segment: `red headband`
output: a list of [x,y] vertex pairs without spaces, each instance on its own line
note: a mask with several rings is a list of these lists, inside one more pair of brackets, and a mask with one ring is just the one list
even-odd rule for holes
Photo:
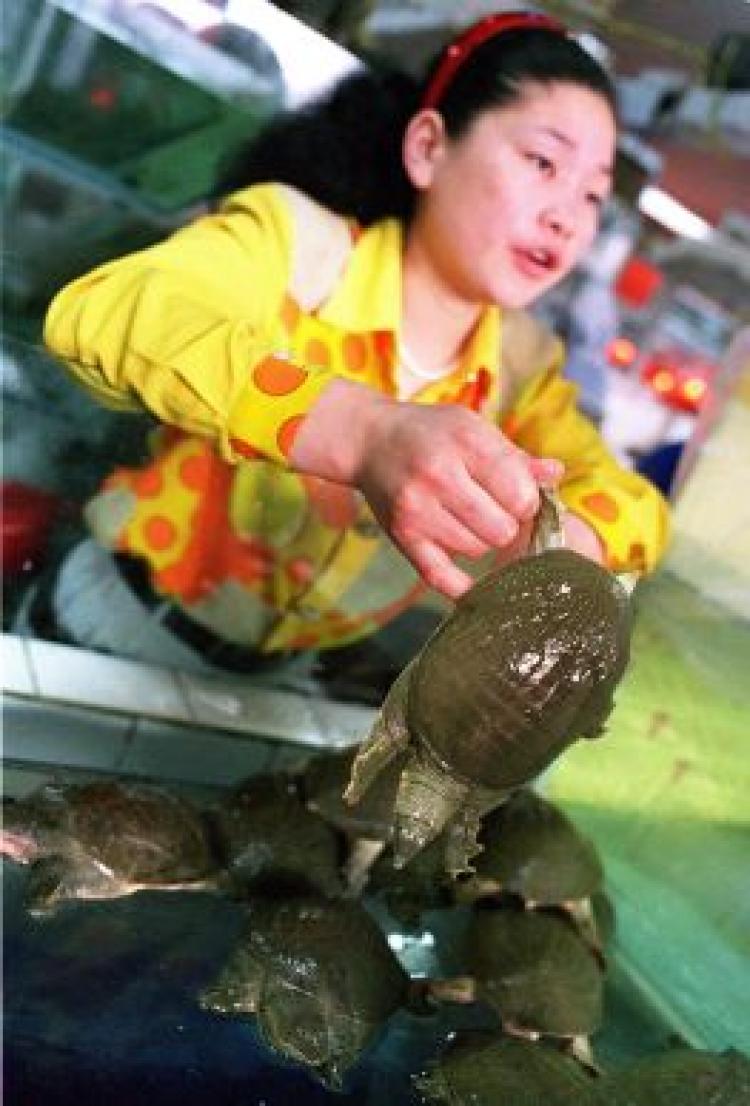
[[507,31],[519,29],[539,29],[552,31],[563,36],[567,34],[567,30],[563,24],[551,18],[541,14],[518,12],[495,13],[480,20],[468,28],[446,48],[422,97],[421,105],[422,109],[434,109],[442,99],[446,89],[454,79],[456,73],[477,47],[489,39]]

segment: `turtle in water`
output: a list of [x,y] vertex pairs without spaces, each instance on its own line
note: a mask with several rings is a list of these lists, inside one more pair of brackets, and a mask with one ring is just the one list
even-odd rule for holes
[[217,887],[217,866],[203,817],[188,801],[162,788],[139,783],[105,780],[66,785],[47,784],[24,798],[3,804],[2,854],[30,867],[25,898],[32,914],[43,914],[65,899],[111,899],[145,889],[176,890],[205,890]]
[[600,950],[602,944],[593,915],[592,896],[601,889],[603,870],[598,853],[592,842],[580,834],[573,823],[559,807],[527,788],[522,788],[483,819],[478,840],[482,850],[474,862],[475,871],[458,885],[456,895],[463,901],[506,893],[519,896],[529,908],[561,906],[569,912],[593,947]]
[[372,866],[368,883],[368,891],[381,897],[391,915],[407,930],[417,929],[422,915],[427,911],[446,908],[453,905],[453,882],[446,872],[444,860],[445,846],[442,834],[418,853],[406,867],[394,867],[392,851],[387,848]]
[[393,810],[394,863],[404,864],[447,826],[446,867],[453,875],[466,870],[476,850],[480,817],[539,774],[577,738],[599,737],[613,705],[612,696],[628,662],[631,619],[628,587],[610,571],[562,546],[562,517],[558,502],[544,491],[529,556],[487,574],[458,600],[456,607],[394,683],[369,736],[356,755],[345,799],[355,804],[397,755],[407,753]]
[[431,1106],[605,1106],[597,1091],[597,1081],[587,1074],[575,1060],[551,1048],[509,1037],[481,1033],[462,1038],[453,1043],[425,1073],[415,1078],[414,1082]]
[[311,1067],[327,1085],[339,1089],[345,1074],[399,1006],[416,1002],[417,990],[393,954],[382,931],[359,902],[351,899],[330,900],[301,888],[283,897],[262,896],[250,900],[248,928],[216,981],[203,991],[199,1002],[204,1009],[231,1015],[254,1014],[260,1031],[270,1045],[288,1057]]
[[335,830],[320,816],[307,808],[299,796],[295,781],[289,776],[278,774],[251,777],[237,785],[208,814],[216,851],[223,869],[222,884],[228,891],[242,897],[260,883],[295,884],[302,878],[328,896],[340,896],[344,890],[340,869],[343,849]]
[[[535,1040],[542,1037],[563,1038],[571,1052],[583,1063],[594,1069],[588,1037],[599,1028],[602,1020],[604,975],[597,960],[572,924],[554,913],[504,908],[477,910],[467,935],[467,965],[471,982],[467,981],[463,1000],[481,998],[496,1010],[505,1032]],[[455,992],[460,998],[459,980]]]
[[343,796],[357,751],[357,747],[345,751],[314,757],[302,777],[301,786],[308,808],[328,822],[344,835],[347,843],[348,854],[344,869],[344,878],[350,893],[356,895],[361,893],[367,882],[370,868],[391,838],[393,826],[393,809],[404,758],[397,758],[385,768],[365,794],[354,804],[344,802]]
[[667,1052],[647,1057],[604,1077],[600,1082],[607,1106],[748,1106],[750,1102],[750,1059],[740,1051],[731,1049],[721,1053],[685,1048],[676,1048]]

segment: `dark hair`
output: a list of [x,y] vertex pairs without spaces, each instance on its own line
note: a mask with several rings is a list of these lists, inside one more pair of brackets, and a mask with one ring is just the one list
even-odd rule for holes
[[[339,214],[353,216],[365,226],[391,215],[409,221],[416,195],[403,167],[401,150],[405,126],[419,107],[422,91],[439,62],[441,54],[432,63],[421,86],[406,74],[372,65],[345,78],[329,94],[295,112],[281,115],[254,139],[219,182],[222,192],[256,183],[274,181],[293,185]],[[438,105],[450,137],[459,138],[482,111],[516,102],[523,83],[568,83],[589,89],[604,98],[616,118],[616,94],[607,73],[577,42],[551,30],[534,29],[500,33],[477,47],[461,66]]]

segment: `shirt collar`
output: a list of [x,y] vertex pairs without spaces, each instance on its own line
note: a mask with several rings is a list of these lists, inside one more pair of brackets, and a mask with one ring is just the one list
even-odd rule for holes
[[[358,233],[345,271],[331,296],[318,312],[320,318],[344,329],[356,332],[384,331],[390,333],[395,341],[400,331],[402,303],[402,262],[404,239],[402,222],[394,218],[386,218]],[[482,311],[455,373],[442,381],[443,388],[450,382],[459,382],[484,367],[494,374],[499,361],[500,343],[500,308],[489,304]]]
[[402,294],[402,275],[403,227],[398,219],[388,218],[358,232],[345,272],[331,296],[318,312],[320,318],[349,331],[383,331],[398,332],[401,312]]

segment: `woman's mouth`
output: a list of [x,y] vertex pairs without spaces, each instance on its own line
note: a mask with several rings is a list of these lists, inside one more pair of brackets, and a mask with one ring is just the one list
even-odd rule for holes
[[515,267],[525,276],[534,280],[547,279],[557,271],[559,260],[554,251],[542,247],[534,248],[526,248],[520,247],[512,249],[512,255]]

